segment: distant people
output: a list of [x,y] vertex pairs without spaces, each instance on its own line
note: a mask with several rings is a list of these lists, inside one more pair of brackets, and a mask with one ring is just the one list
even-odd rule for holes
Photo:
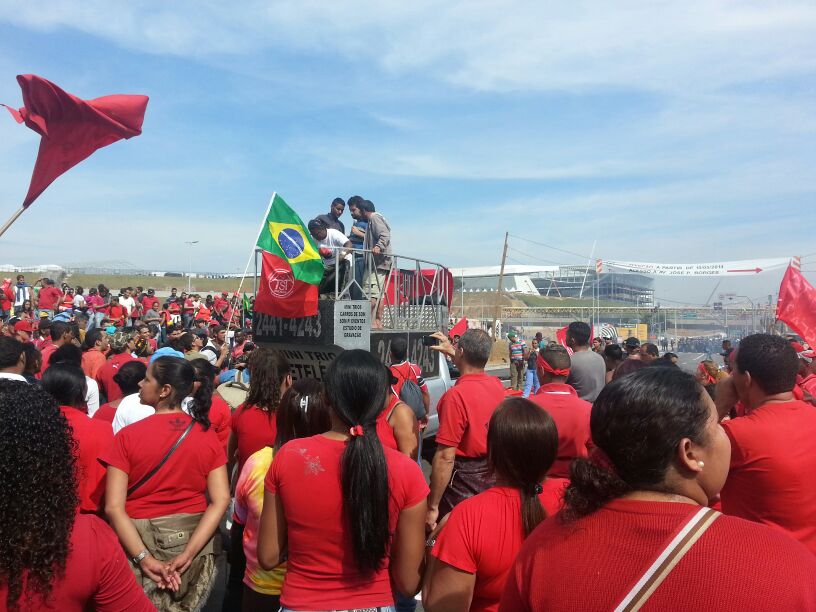
[[510,369],[510,388],[517,391],[523,390],[525,376],[526,360],[529,354],[529,350],[525,342],[519,338],[515,332],[511,331],[507,333],[508,347],[508,353]]
[[345,202],[342,198],[338,197],[331,202],[329,213],[320,215],[316,219],[322,221],[325,227],[339,231],[341,234],[345,234],[345,227],[343,223],[340,219],[345,209]]
[[558,434],[552,418],[532,402],[518,398],[510,398],[501,403],[491,418],[488,430],[488,460],[495,477],[497,485],[464,501],[452,511],[438,533],[429,537],[430,554],[424,581],[423,606],[427,612],[439,610],[496,610],[503,591],[507,575],[523,542],[542,521],[560,510],[567,480],[545,477],[556,457],[558,445]]
[[[185,360],[177,357],[160,357],[151,363],[140,389],[140,401],[155,408],[155,414],[124,428],[116,435],[111,450],[101,458],[107,468],[106,513],[133,565],[134,571],[150,600],[159,609],[197,610],[203,605],[216,574],[216,548],[214,535],[230,501],[224,451],[210,425],[198,395],[193,393],[195,374],[193,367]],[[182,410],[182,400],[192,395],[188,414]],[[162,537],[161,533],[174,534],[174,543]]]
[[105,468],[98,462],[103,452],[107,451],[113,439],[112,428],[90,418],[86,412],[86,376],[77,363],[56,362],[43,373],[42,388],[59,403],[61,412],[71,426],[77,446],[77,479],[80,504],[79,509],[84,512],[96,513],[100,508],[105,489]]
[[612,379],[615,371],[618,366],[623,360],[623,351],[619,344],[608,344],[604,349],[603,355],[606,367],[605,382],[607,385]]
[[531,342],[531,346],[526,359],[525,382],[522,397],[527,399],[532,392],[533,394],[537,393],[541,385],[537,373],[537,362],[539,347],[538,341],[534,338]]
[[640,358],[644,363],[648,364],[659,358],[660,354],[657,345],[650,343],[643,343],[640,348]]
[[439,429],[436,437],[437,449],[433,457],[426,529],[432,531],[440,519],[450,512],[458,503],[493,486],[494,482],[487,464],[487,427],[494,410],[505,399],[505,390],[499,378],[486,374],[485,370],[494,342],[486,331],[471,329],[462,334],[456,350],[441,333],[434,334],[440,344],[431,348],[451,357],[460,374],[454,386],[445,392],[438,402]]
[[337,291],[343,291],[346,280],[351,258],[348,250],[352,248],[352,243],[342,232],[326,226],[322,219],[314,219],[308,222],[308,229],[313,239],[317,242],[318,250],[324,264],[324,274],[318,289],[319,295],[335,296],[335,284],[337,284]]
[[813,476],[816,472],[816,411],[811,404],[793,398],[798,361],[796,352],[784,338],[767,334],[754,334],[742,339],[737,351],[734,372],[717,385],[716,399],[720,415],[728,414],[738,399],[745,405],[746,415],[722,422],[732,446],[730,470],[721,494],[723,512],[775,527],[789,533],[816,554],[816,488],[813,484]]
[[25,276],[21,274],[16,276],[16,283],[14,287],[14,296],[13,307],[15,316],[21,317],[20,313],[24,308],[25,301],[31,303],[32,299],[32,287],[25,282]]
[[571,358],[570,375],[566,382],[575,389],[579,397],[584,400],[593,402],[605,384],[605,375],[606,369],[604,359],[597,353],[591,351],[589,346],[590,342],[591,329],[589,325],[583,322],[575,321],[568,326],[566,333],[566,344],[574,352]]
[[[280,606],[280,595],[286,571],[286,564],[282,564],[269,571],[263,570],[258,564],[257,546],[259,529],[264,500],[264,481],[277,450],[289,441],[300,438],[306,438],[327,432],[331,429],[330,409],[321,383],[312,379],[301,379],[294,382],[284,395],[276,412],[277,438],[274,445],[267,446],[252,454],[244,465],[236,485],[234,517],[241,529],[241,536],[237,540],[243,542],[243,568],[237,578],[243,592],[242,609],[247,612],[275,610]],[[231,558],[230,576],[234,571]],[[232,608],[223,609],[239,609],[236,605]]]
[[[46,392],[18,381],[0,380],[0,419],[4,432],[4,452],[0,454],[0,485],[4,501],[0,510],[2,525],[13,526],[13,536],[0,538],[0,606],[5,610],[56,610],[67,612],[79,612],[83,610],[147,612],[154,609],[135,580],[115,533],[98,517],[77,512],[79,505],[77,482],[74,432],[53,398]],[[24,475],[24,482],[10,476],[14,474]]]
[[[816,609],[816,558],[786,533],[715,512],[707,507],[717,495],[729,474],[729,440],[719,425],[714,404],[692,377],[676,368],[651,367],[615,380],[604,388],[592,407],[592,438],[597,447],[591,459],[577,459],[571,469],[571,481],[565,495],[565,507],[558,520],[547,520],[526,540],[509,575],[500,606],[501,611],[638,609],[649,610],[741,610],[764,611]],[[682,555],[676,565],[660,566],[654,561],[663,554],[672,559],[673,553]],[[685,527],[690,538],[676,537]]]
[[42,288],[38,295],[38,309],[40,313],[45,313],[49,319],[53,319],[57,311],[58,306],[62,299],[63,295],[62,291],[56,287],[53,280],[46,278],[42,278]]
[[372,309],[372,329],[382,329],[382,313],[384,306],[383,295],[391,263],[391,230],[389,224],[381,214],[377,213],[373,203],[366,200],[358,206],[363,212],[368,225],[364,242],[364,248],[371,251],[370,257],[367,256],[362,285],[364,291],[370,298]]
[[721,345],[722,351],[720,354],[723,358],[723,363],[728,364],[731,353],[734,351],[731,341],[726,339],[722,341]]
[[558,438],[558,453],[550,471],[552,477],[569,478],[570,465],[574,458],[587,457],[592,446],[590,431],[590,420],[591,404],[587,401],[579,398],[573,386],[566,384],[571,372],[571,357],[563,346],[556,344],[540,349],[537,358],[537,374],[541,383],[541,387],[531,400],[546,411],[553,419],[557,428]]
[[624,343],[624,349],[626,353],[626,357],[621,364],[617,367],[613,376],[613,381],[633,372],[645,366],[646,364],[640,352],[640,341],[634,337],[628,337]]
[[605,347],[605,344],[603,339],[599,337],[596,337],[592,339],[591,350],[594,352],[602,355]]
[[318,610],[387,609],[395,603],[394,591],[410,597],[419,589],[423,557],[424,519],[428,489],[419,466],[401,453],[382,446],[375,432],[375,421],[390,391],[380,361],[368,351],[348,350],[340,353],[328,366],[324,379],[326,395],[331,409],[332,429],[323,434],[293,440],[278,449],[264,483],[266,489],[258,541],[257,560],[263,569],[272,570],[286,557],[287,571],[281,595],[282,610]]

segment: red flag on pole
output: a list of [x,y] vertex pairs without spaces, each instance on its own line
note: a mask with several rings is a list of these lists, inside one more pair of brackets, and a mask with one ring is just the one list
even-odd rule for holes
[[300,281],[294,277],[291,265],[287,261],[276,255],[262,250],[262,267],[254,307],[254,312],[285,318],[296,318],[317,315],[318,305],[318,285]]
[[140,134],[148,99],[145,95],[111,95],[89,100],[83,100],[66,92],[47,80],[35,75],[18,75],[17,79],[22,91],[24,106],[18,110],[5,106],[18,123],[23,123],[42,136],[37,159],[23,207],[27,208],[56,178],[91,155],[94,151],[122,139],[127,139]]
[[791,265],[787,269],[780,286],[777,308],[777,319],[785,323],[804,340],[808,343],[811,348],[816,347],[816,289],[805,279],[800,270]]
[[454,338],[457,336],[461,336],[468,328],[468,318],[463,317],[451,328],[448,334],[450,338]]

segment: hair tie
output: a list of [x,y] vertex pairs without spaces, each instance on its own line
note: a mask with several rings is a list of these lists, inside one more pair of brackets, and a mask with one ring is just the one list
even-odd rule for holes
[[364,434],[364,430],[362,426],[363,425],[355,425],[350,428],[349,431],[350,436],[353,437],[363,436]]
[[537,360],[537,366],[547,372],[555,376],[561,377],[565,377],[569,376],[570,368],[564,368],[558,369],[554,368],[542,357],[540,353],[537,353],[536,362]]
[[534,487],[534,491],[535,495],[539,495],[543,493],[543,488],[541,484],[536,484]]
[[303,413],[308,413],[309,397],[310,396],[302,396],[300,400],[300,408],[305,412]]
[[603,450],[596,446],[590,455],[590,461],[598,467],[617,475],[617,470],[612,462]]

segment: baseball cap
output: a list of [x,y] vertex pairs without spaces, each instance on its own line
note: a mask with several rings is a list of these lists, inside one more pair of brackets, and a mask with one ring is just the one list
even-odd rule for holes
[[110,342],[112,349],[117,350],[121,350],[125,348],[130,340],[133,338],[133,334],[131,332],[127,332],[119,330],[114,333],[111,338]]
[[309,221],[307,226],[309,231],[311,232],[317,229],[324,229],[326,226],[321,220],[317,219],[313,219]]
[[162,347],[153,353],[153,354],[150,358],[149,363],[154,363],[152,362],[161,357],[171,357],[184,358],[184,354],[179,351],[174,349],[171,347]]
[[507,335],[508,338],[516,338],[517,336],[517,334],[516,333],[511,331],[512,332],[508,332]]
[[33,333],[34,329],[30,321],[26,320],[21,320],[16,323],[14,327],[15,331],[21,331],[29,333]]
[[634,337],[630,337],[625,340],[624,345],[627,347],[638,347],[640,346],[640,342],[638,338]]

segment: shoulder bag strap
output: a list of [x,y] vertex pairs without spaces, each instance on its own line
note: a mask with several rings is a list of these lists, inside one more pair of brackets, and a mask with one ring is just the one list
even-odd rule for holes
[[194,426],[196,421],[192,419],[190,423],[173,445],[155,467],[152,469],[135,484],[127,489],[127,495],[128,497],[135,491],[143,485],[158,472],[158,471],[168,460],[188,435]]
[[691,518],[672,540],[615,609],[615,612],[635,612],[641,608],[679,562],[721,513],[705,507],[694,514]]

